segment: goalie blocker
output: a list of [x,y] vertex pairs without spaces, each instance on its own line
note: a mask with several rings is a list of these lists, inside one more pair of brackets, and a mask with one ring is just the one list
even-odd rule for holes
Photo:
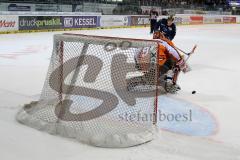
[[142,49],[137,51],[135,55],[136,68],[144,73],[144,75],[140,77],[136,77],[131,80],[132,81],[137,81],[139,82],[134,84],[136,85],[140,85],[144,84],[145,85],[151,82],[153,77],[151,74],[156,72],[153,70],[155,69],[152,64],[157,63],[159,67],[159,77],[159,83],[158,85],[163,87],[164,88],[166,92],[172,93],[176,93],[180,88],[178,84],[177,83],[178,76],[180,72],[181,71],[185,72],[189,70],[189,69],[186,63],[185,64],[184,56],[178,52],[173,43],[169,40],[164,37],[164,35],[159,32],[155,32],[153,36],[153,39],[157,39],[158,43],[158,48],[155,46],[150,47],[146,47]]

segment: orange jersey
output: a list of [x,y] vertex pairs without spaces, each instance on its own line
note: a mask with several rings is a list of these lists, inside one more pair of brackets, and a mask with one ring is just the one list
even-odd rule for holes
[[157,39],[159,40],[158,49],[158,63],[159,65],[163,65],[167,60],[168,59],[170,58],[177,62],[178,60],[179,62],[182,58],[181,54],[175,49],[175,46],[173,42],[166,38],[165,37],[161,32],[155,32],[153,36],[153,39]]

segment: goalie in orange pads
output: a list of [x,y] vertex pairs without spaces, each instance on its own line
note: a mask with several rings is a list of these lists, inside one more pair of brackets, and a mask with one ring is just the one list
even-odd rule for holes
[[188,67],[185,62],[183,55],[180,54],[175,47],[173,43],[169,40],[165,38],[163,34],[159,32],[155,32],[153,36],[153,38],[157,40],[158,44],[158,47],[146,47],[136,53],[135,56],[136,67],[141,71],[144,72],[144,76],[141,78],[143,78],[148,81],[152,81],[152,83],[154,78],[153,78],[155,71],[153,67],[151,67],[151,64],[157,64],[159,68],[159,74],[158,76],[160,84],[166,91],[167,92],[172,93],[176,93],[180,88],[178,84],[177,83],[178,76],[180,72],[181,71],[185,72],[188,71]]

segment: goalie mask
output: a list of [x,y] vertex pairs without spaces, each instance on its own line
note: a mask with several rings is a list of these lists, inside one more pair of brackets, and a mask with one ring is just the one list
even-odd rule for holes
[[136,68],[141,71],[146,72],[150,71],[156,64],[157,60],[156,61],[157,53],[157,48],[154,46],[150,46],[152,47],[145,47],[138,50],[137,51],[135,54],[135,58]]

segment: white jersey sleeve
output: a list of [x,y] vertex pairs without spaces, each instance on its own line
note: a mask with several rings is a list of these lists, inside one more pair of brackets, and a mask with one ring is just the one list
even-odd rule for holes
[[173,57],[179,61],[180,59],[181,61],[181,56],[180,55],[175,48],[174,48],[166,42],[160,39],[158,40],[161,44],[162,45],[167,49],[168,53],[172,55]]

